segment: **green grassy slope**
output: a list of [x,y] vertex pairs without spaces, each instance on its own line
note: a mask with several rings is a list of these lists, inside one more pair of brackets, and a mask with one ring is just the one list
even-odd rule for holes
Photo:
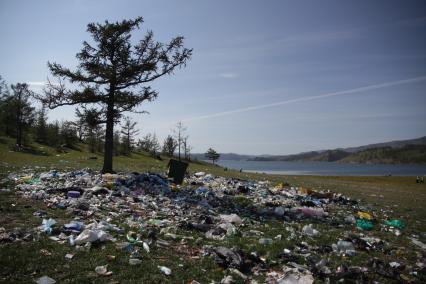
[[[414,177],[393,177],[327,176],[294,176],[272,175],[240,172],[235,170],[229,170],[225,171],[222,167],[199,161],[189,163],[188,171],[191,173],[203,171],[220,176],[257,180],[268,180],[274,183],[287,182],[295,186],[301,186],[316,189],[328,189],[349,195],[380,207],[392,206],[395,212],[403,217],[421,221],[415,225],[426,229],[426,208],[423,204],[426,200],[426,184],[416,184]],[[101,154],[92,154],[85,151],[85,145],[79,145],[80,150],[70,150],[66,153],[58,153],[55,149],[37,144],[32,144],[33,150],[44,151],[47,155],[37,155],[10,151],[13,140],[2,138],[0,145],[0,174],[20,171],[24,168],[28,168],[34,171],[46,171],[50,169],[66,170],[88,168],[101,171],[103,159]],[[114,157],[114,170],[119,171],[155,172],[164,173],[167,168],[168,157],[164,157],[161,161],[153,158],[145,153],[133,153],[130,157],[122,156]],[[96,161],[88,158],[94,156],[97,157]]]

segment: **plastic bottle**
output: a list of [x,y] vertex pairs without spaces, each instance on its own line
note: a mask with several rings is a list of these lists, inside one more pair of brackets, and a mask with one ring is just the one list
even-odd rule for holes
[[337,249],[338,251],[350,256],[356,255],[355,254],[355,248],[352,242],[345,241],[341,240],[340,239],[337,243]]

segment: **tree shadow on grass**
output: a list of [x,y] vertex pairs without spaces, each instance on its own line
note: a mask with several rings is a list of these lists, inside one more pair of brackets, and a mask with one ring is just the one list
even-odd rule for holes
[[32,146],[24,146],[20,148],[18,148],[15,146],[10,146],[10,150],[15,151],[13,152],[18,152],[30,154],[38,156],[49,156],[49,154],[45,151]]

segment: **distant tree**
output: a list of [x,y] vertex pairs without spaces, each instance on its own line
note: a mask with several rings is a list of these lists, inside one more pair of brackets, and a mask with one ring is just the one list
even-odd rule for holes
[[120,133],[118,130],[114,132],[113,141],[113,152],[115,156],[116,156],[120,155],[122,151],[121,150],[121,140]]
[[47,125],[47,137],[48,137],[47,141],[47,145],[51,146],[52,147],[57,147],[59,146],[61,142],[60,135],[60,130],[59,123],[58,121],[54,121],[56,122]]
[[37,119],[35,127],[36,141],[39,143],[43,144],[47,144],[48,138],[47,120],[47,116],[46,109],[43,105],[37,113]]
[[185,132],[187,129],[188,128],[184,126],[180,120],[176,125],[174,130],[173,130],[175,138],[177,142],[178,156],[179,162],[181,159],[181,151],[185,137]]
[[185,136],[182,143],[184,152],[184,156],[186,160],[190,160],[190,153],[192,149],[193,148],[189,145],[188,140],[189,136]]
[[[98,144],[100,140],[100,135],[99,130],[102,129],[99,125],[100,125],[100,119],[98,111],[94,108],[86,108],[80,109],[78,107],[76,111],[77,121],[76,125],[77,129],[77,133],[79,133],[79,141],[83,136],[89,147],[89,151],[92,153],[95,153],[98,147],[97,143]],[[103,137],[103,133],[101,136]]]
[[75,115],[77,119],[77,120],[73,122],[76,130],[79,142],[83,142],[83,137],[84,139],[86,129],[85,112],[83,111],[79,108],[78,107],[75,111]]
[[157,137],[155,133],[152,135],[151,144],[151,148],[150,150],[151,154],[155,156],[156,155],[160,152],[161,147]]
[[2,95],[7,95],[9,92],[9,90],[6,82],[2,77],[0,74],[0,99],[4,96]]
[[170,135],[168,135],[164,141],[162,151],[165,154],[171,157],[172,157],[177,147],[177,143],[175,139]]
[[213,164],[215,164],[215,160],[216,161],[220,158],[220,154],[215,151],[215,150],[211,148],[210,147],[206,153],[205,152],[205,156],[208,160],[212,160]]
[[7,100],[9,105],[9,111],[15,115],[16,139],[16,145],[18,150],[22,149],[24,131],[34,122],[35,113],[34,112],[35,108],[31,106],[29,99],[35,94],[29,89],[29,85],[25,83],[18,83],[14,85],[11,85],[12,93]]
[[135,137],[139,132],[138,128],[137,130],[136,128],[137,122],[132,121],[130,117],[125,117],[121,132],[122,136],[123,152],[126,155],[130,155],[132,149],[135,142]]
[[150,154],[155,156],[156,155],[160,152],[161,148],[161,146],[155,133],[147,133],[143,138],[139,140],[137,144],[140,150],[150,153]]
[[10,102],[9,89],[7,84],[5,80],[0,76],[0,131],[4,134],[9,136],[13,136],[14,134],[14,121],[15,117],[13,113],[14,112],[10,112]]
[[139,140],[137,144],[138,144],[139,149],[146,152],[151,152],[152,146],[152,135],[151,133],[147,133],[143,138]]
[[97,124],[93,131],[95,139],[94,140],[96,147],[96,151],[99,152],[103,152],[104,148],[103,145],[104,147],[105,132],[102,126]]
[[74,122],[70,121],[63,121],[60,126],[60,130],[59,133],[61,140],[61,142],[65,147],[70,148],[75,148],[76,144],[78,141],[77,131]]
[[[157,96],[157,92],[147,86],[136,88],[142,84],[149,83],[162,76],[170,74],[178,67],[185,66],[192,53],[192,49],[183,48],[183,37],[179,36],[173,39],[169,43],[165,44],[154,41],[152,31],[148,32],[143,39],[132,45],[131,36],[132,31],[139,28],[143,21],[142,16],[132,20],[125,20],[113,23],[106,21],[102,24],[89,23],[86,30],[92,35],[94,45],[84,41],[82,50],[76,55],[79,62],[77,70],[73,71],[56,63],[47,63],[51,73],[59,80],[58,84],[48,83],[44,96],[38,97],[51,108],[67,105],[80,105],[96,104],[100,106],[99,112],[103,117],[102,122],[106,124],[103,172],[113,172],[113,163],[114,124],[118,121],[122,112],[132,111],[144,101],[153,101]],[[65,88],[64,80],[78,84],[79,88],[72,90]]]

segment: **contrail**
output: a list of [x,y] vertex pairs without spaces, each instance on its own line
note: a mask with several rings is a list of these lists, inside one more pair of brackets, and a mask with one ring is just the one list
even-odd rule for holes
[[362,92],[384,88],[394,86],[408,84],[416,82],[424,81],[426,80],[426,76],[421,76],[408,79],[401,80],[377,84],[346,90],[330,93],[318,95],[299,98],[276,102],[268,104],[253,106],[215,113],[190,118],[182,120],[184,122],[190,122],[190,121],[206,119],[224,116],[232,114],[245,112],[267,108],[295,103],[300,102],[308,101],[331,97],[344,95]]

